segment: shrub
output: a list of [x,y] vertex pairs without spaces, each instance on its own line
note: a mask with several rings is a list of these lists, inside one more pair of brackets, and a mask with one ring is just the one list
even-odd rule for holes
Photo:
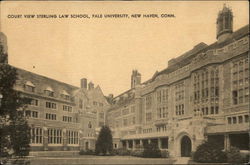
[[169,152],[166,150],[161,150],[161,157],[164,158],[169,158]]
[[247,154],[243,154],[239,152],[241,151],[236,147],[230,147],[229,151],[225,152],[227,153],[227,159],[228,163],[244,163],[249,161],[249,154],[245,155]]
[[250,162],[250,157],[249,153],[247,154],[241,154],[242,158],[242,163],[246,163]]
[[120,148],[118,149],[113,149],[112,154],[114,155],[125,156],[129,156],[131,153],[131,151],[124,148]]
[[135,150],[131,151],[131,156],[142,157],[143,157],[143,150]]
[[81,155],[95,155],[95,152],[93,150],[87,149],[89,150],[82,150],[78,153]]
[[230,147],[230,150],[225,153],[227,153],[227,157],[228,163],[234,163],[241,162],[242,161],[242,157],[240,153],[240,150],[238,148],[234,147]]
[[221,147],[214,142],[204,142],[204,143],[197,147],[197,149],[194,153],[193,156],[193,160],[197,162],[206,163],[225,163],[227,160],[227,156],[225,152],[223,152]]
[[161,156],[161,151],[159,149],[157,144],[151,143],[146,145],[145,146],[145,147],[143,151],[143,157],[152,158],[160,158]]

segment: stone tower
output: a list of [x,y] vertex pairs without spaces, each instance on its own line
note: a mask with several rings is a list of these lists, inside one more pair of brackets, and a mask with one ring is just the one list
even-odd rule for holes
[[232,33],[233,31],[233,14],[231,9],[227,7],[226,6],[224,3],[223,9],[218,13],[217,22],[217,38],[218,42],[221,42],[228,38]]
[[0,63],[8,63],[8,58],[7,51],[8,53],[7,39],[6,35],[4,33],[0,32],[0,48],[1,52],[0,57]]
[[137,70],[133,70],[132,72],[131,79],[131,88],[135,88],[136,86],[141,84],[141,75]]

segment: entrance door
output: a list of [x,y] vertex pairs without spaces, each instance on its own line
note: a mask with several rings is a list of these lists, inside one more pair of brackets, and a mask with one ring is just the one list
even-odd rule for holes
[[191,155],[191,141],[189,137],[188,136],[184,136],[183,138],[182,136],[181,143],[181,156],[184,157],[190,157]]
[[85,142],[85,150],[88,150],[89,148],[89,142]]

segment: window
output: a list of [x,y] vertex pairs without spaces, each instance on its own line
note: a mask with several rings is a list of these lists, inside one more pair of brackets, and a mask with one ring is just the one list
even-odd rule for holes
[[162,117],[165,118],[167,117],[167,107],[163,107],[163,112]]
[[147,95],[149,96],[146,96],[146,108],[147,110],[151,108],[152,104],[152,99],[151,95]]
[[73,112],[72,111],[72,107],[71,106],[63,105],[63,111]]
[[234,91],[232,92],[233,98],[233,103],[234,105],[238,104],[238,91]]
[[157,91],[157,102],[160,103],[161,103],[161,91]]
[[132,117],[132,124],[135,124],[136,122],[136,117]]
[[219,107],[218,104],[215,108],[215,114],[219,114]]
[[[208,115],[209,113],[208,107],[207,109],[206,107],[205,115]],[[214,107],[211,107],[211,111],[214,110]]]
[[245,122],[248,123],[249,121],[249,115],[245,115],[244,118],[245,116]]
[[38,106],[38,100],[36,99],[31,99],[31,102],[29,104],[33,106]]
[[146,113],[146,122],[148,122],[152,120],[152,113],[150,112],[151,113]]
[[249,103],[249,95],[245,95],[245,102],[248,103]]
[[31,136],[31,143],[36,144],[42,144],[43,142],[43,132],[42,128],[31,128],[31,132],[30,130]]
[[240,124],[241,123],[243,122],[243,117],[242,116],[238,116],[238,120]]
[[219,88],[217,86],[215,89],[215,97],[219,97]]
[[34,118],[38,118],[38,112],[36,111],[32,111],[28,110],[26,111],[25,112],[25,116],[28,117]]
[[25,91],[31,92],[34,93],[35,91],[35,86],[32,82],[28,81],[27,81],[24,86]]
[[127,119],[123,119],[123,126],[127,126],[128,124]]
[[91,121],[89,121],[88,126],[88,128],[92,128],[92,125]]
[[46,119],[51,120],[56,120],[56,114],[54,114],[46,113]]
[[162,118],[162,115],[161,108],[158,108],[157,110],[157,114],[158,118]]
[[176,101],[180,101],[184,99],[184,83],[182,83],[184,82],[180,83],[176,85],[175,86],[175,99]]
[[135,106],[132,106],[131,109],[131,113],[135,113]]
[[81,108],[82,110],[83,106],[83,100],[81,99],[79,99],[79,108]]
[[167,102],[168,100],[168,90],[167,89],[163,89],[162,92],[162,100],[163,102]]
[[99,113],[99,117],[102,119],[104,119],[104,113]]
[[214,107],[211,107],[211,114],[214,114]]
[[129,114],[129,109],[127,108],[122,110],[122,114],[125,115]]
[[63,121],[66,122],[72,122],[72,117],[68,116],[63,116]]
[[118,128],[119,128],[119,121],[116,120],[115,123],[115,127]]
[[70,96],[69,95],[61,94],[61,97],[65,100],[70,100]]
[[[233,73],[232,78],[233,89],[232,94],[233,105],[242,104],[246,102],[249,102],[249,98],[248,93],[246,96],[246,92],[245,89],[248,88],[249,84],[249,72],[248,57],[246,57],[244,58],[234,62],[232,65],[233,65],[232,72]],[[238,72],[238,76],[237,74]]]
[[48,131],[48,143],[51,144],[62,144],[62,130],[60,129],[53,129],[49,128]]
[[46,108],[55,109],[56,109],[57,105],[56,107],[56,103],[50,102],[46,102]]
[[184,115],[184,104],[179,104],[181,105],[177,105],[176,108],[176,115]]
[[45,95],[52,97],[54,97],[54,92],[51,87],[47,87],[44,91]]
[[79,142],[79,135],[77,131],[75,131],[67,130],[66,133],[68,144],[78,144]]
[[228,119],[228,124],[232,124],[232,120],[231,117],[226,118]]
[[163,132],[167,130],[167,128],[165,124],[163,125],[157,126],[156,129],[157,127],[157,132],[159,132],[163,131]]
[[236,117],[232,117],[233,124],[236,124],[237,122],[237,118]]
[[166,118],[168,115],[168,111],[167,113],[168,107],[166,106],[162,106],[164,107],[159,107],[157,110],[157,117],[160,118]]

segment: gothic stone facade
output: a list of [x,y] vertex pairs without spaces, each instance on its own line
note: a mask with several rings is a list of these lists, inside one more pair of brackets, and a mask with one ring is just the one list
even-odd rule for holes
[[246,26],[233,32],[232,11],[228,8],[224,6],[223,10],[219,12],[217,22],[217,42],[210,45],[203,43],[198,44],[191,50],[177,58],[170,60],[166,69],[155,73],[151,79],[143,83],[140,82],[141,78],[141,74],[136,70],[132,72],[131,81],[131,89],[114,98],[111,107],[107,113],[107,122],[112,129],[114,141],[114,148],[120,148],[135,149],[143,146],[147,143],[157,143],[160,149],[169,151],[171,156],[188,156],[205,140],[213,139],[219,142],[226,150],[231,146],[235,146],[243,150],[249,150],[249,48],[249,25]]
[[25,114],[31,127],[31,149],[40,151],[47,150],[58,150],[62,151],[69,150],[80,150],[94,149],[98,128],[103,125],[105,120],[104,116],[105,108],[107,108],[108,104],[99,86],[95,87],[93,83],[89,82],[89,87],[87,90],[86,79],[81,79],[81,88],[77,87],[61,82],[39,75],[21,69],[17,69],[19,79],[15,85],[15,89],[21,92],[23,96],[32,99],[31,104],[25,109]]

